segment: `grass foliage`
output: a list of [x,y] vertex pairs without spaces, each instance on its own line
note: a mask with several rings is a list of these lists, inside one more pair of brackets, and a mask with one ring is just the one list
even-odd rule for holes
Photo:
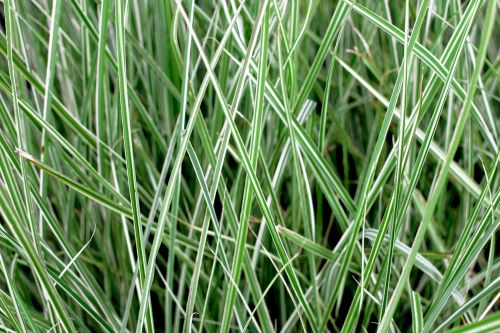
[[269,0],[257,1],[1,0],[0,43],[0,332],[344,332],[500,332],[500,262],[496,240],[500,219],[499,134],[500,127],[499,52],[497,0],[327,1]]

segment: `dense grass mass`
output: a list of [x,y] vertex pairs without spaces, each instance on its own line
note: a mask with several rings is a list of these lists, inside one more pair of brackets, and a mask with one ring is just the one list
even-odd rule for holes
[[131,0],[1,0],[0,15],[0,332],[415,332],[500,332],[500,262],[496,240],[500,219],[499,135],[500,125],[499,21],[496,0],[329,1],[269,0],[255,1]]

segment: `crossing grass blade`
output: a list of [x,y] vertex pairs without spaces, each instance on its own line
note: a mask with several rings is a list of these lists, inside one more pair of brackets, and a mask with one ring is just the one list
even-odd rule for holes
[[499,81],[498,0],[411,1],[246,1],[4,0],[0,5],[0,225],[0,332],[10,332],[339,332],[488,332],[498,330],[499,266],[496,250],[500,213],[498,118]]
[[465,122],[472,107],[472,99],[476,92],[477,83],[480,72],[484,64],[488,43],[493,27],[496,11],[496,5],[495,1],[489,1],[485,21],[485,28],[480,42],[478,54],[464,106],[460,113],[448,152],[446,161],[441,169],[437,179],[437,183],[433,186],[423,219],[422,223],[419,227],[414,241],[412,245],[412,251],[406,262],[401,275],[401,279],[399,280],[386,312],[379,327],[379,331],[383,332],[388,329],[390,319],[400,298],[403,286],[407,280],[415,259],[416,253],[420,247],[437,203],[438,199],[442,192],[446,183],[451,160],[453,159],[463,132]]
[[421,300],[419,294],[413,291],[411,293],[411,298],[412,320],[412,328],[413,332],[421,332],[423,324],[423,320],[422,309]]
[[[43,103],[42,116],[45,121],[48,121],[49,111],[51,108],[52,99],[51,92],[54,80],[55,67],[57,54],[56,51],[59,35],[59,31],[60,19],[62,11],[62,1],[53,1],[50,19],[50,34],[48,46],[48,56],[44,84],[44,89],[45,91],[43,99]],[[41,151],[41,160],[44,161],[45,151],[49,149],[46,139],[45,131],[42,131],[40,153]],[[40,193],[42,196],[46,194],[46,185],[43,173],[40,176]],[[43,238],[43,215],[40,215],[38,228],[41,235]]]

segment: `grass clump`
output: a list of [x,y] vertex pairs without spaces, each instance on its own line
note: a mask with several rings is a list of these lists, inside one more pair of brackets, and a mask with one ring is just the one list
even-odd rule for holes
[[498,303],[500,282],[496,235],[500,222],[498,44],[497,2],[493,0],[447,1],[248,1],[2,0],[0,40],[0,331],[5,332],[297,332],[437,332],[490,332],[500,330]]

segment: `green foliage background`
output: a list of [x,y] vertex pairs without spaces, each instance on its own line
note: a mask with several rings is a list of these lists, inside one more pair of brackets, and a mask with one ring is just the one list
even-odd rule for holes
[[499,296],[500,282],[496,238],[500,219],[499,134],[499,25],[496,0],[327,1],[269,0],[258,1],[130,0],[2,0],[0,19],[0,332],[327,332],[491,332],[500,330]]

